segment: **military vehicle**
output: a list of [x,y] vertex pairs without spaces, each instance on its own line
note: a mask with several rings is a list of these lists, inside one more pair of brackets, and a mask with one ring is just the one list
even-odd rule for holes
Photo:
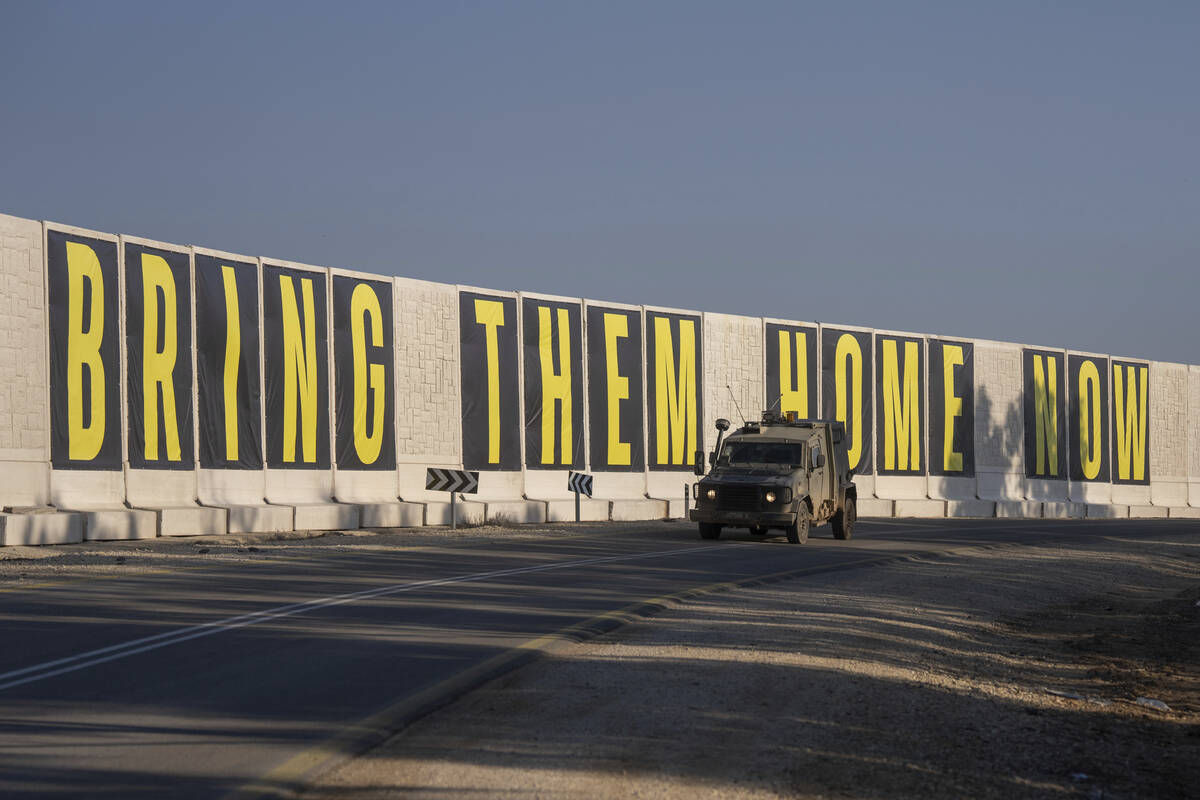
[[811,526],[830,522],[835,539],[851,539],[856,519],[856,490],[848,464],[844,424],[834,420],[799,420],[793,412],[785,416],[767,411],[760,422],[748,422],[723,439],[731,423],[719,418],[717,444],[707,458],[712,471],[705,475],[704,452],[696,451],[695,474],[702,477],[692,488],[696,505],[689,517],[699,524],[699,535],[705,539],[718,539],[724,527],[746,527],[754,535],[765,535],[770,529],[783,530],[790,543],[806,542]]

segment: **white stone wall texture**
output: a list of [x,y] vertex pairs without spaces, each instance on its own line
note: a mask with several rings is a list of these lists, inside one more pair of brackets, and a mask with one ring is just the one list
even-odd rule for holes
[[398,461],[412,463],[461,463],[461,431],[459,349],[458,289],[452,285],[396,277],[394,282],[395,300],[395,324]]
[[1188,471],[1188,369],[1186,365],[1152,362],[1150,366],[1150,479],[1163,478],[1183,480]]
[[742,420],[733,399],[747,419],[758,419],[763,409],[765,387],[762,320],[758,318],[711,313],[705,313],[703,317],[704,355],[703,376],[704,402],[703,439],[710,447],[715,441],[715,419],[722,418],[730,420],[736,427]]
[[37,222],[0,214],[0,460],[30,461],[47,459],[48,423],[48,390],[42,225]]

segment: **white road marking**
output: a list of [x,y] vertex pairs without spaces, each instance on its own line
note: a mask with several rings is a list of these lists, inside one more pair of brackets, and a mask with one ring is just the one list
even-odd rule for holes
[[595,558],[516,568],[390,585],[291,604],[182,628],[109,646],[11,671],[0,674],[0,691],[40,681],[152,650],[224,632],[334,606],[428,588],[480,581],[495,578],[599,564],[702,552],[727,547],[723,544],[692,548],[677,549]]

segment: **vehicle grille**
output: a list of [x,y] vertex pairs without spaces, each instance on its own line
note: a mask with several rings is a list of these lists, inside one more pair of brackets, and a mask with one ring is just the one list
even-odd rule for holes
[[756,511],[761,509],[761,489],[757,486],[733,485],[719,485],[717,489],[717,507],[721,510],[744,511]]

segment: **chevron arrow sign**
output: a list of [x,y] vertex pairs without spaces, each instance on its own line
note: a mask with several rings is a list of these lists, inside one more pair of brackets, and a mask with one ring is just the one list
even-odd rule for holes
[[593,487],[593,476],[585,473],[569,472],[568,483],[568,490],[582,494],[588,497],[592,497]]
[[432,491],[441,491],[467,493],[478,493],[479,472],[438,468],[427,468],[426,489]]

